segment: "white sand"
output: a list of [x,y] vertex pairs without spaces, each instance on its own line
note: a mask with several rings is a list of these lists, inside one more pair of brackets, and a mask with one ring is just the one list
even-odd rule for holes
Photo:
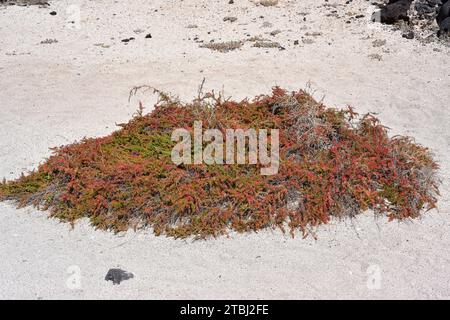
[[[46,214],[31,208],[17,210],[9,203],[0,203],[0,298],[52,299],[57,298],[274,298],[283,299],[318,298],[450,298],[450,213],[449,194],[450,154],[450,49],[438,44],[423,45],[369,22],[368,2],[363,0],[335,8],[341,16],[348,12],[367,15],[348,24],[344,20],[325,16],[327,12],[319,0],[283,1],[276,7],[264,8],[246,0],[236,0],[233,6],[226,1],[156,0],[53,1],[50,9],[16,7],[0,8],[0,178],[14,179],[22,172],[33,169],[50,154],[49,148],[74,141],[86,136],[103,136],[115,130],[114,124],[127,121],[137,108],[137,97],[128,103],[128,92],[133,85],[147,84],[178,94],[185,100],[193,97],[204,76],[207,89],[222,90],[236,99],[268,92],[275,83],[289,89],[305,88],[309,81],[318,99],[325,95],[325,104],[340,107],[350,104],[359,112],[376,111],[382,122],[392,128],[392,134],[411,135],[434,151],[441,166],[440,174],[443,180],[438,210],[429,211],[422,219],[400,223],[376,219],[369,212],[352,221],[335,222],[318,230],[318,240],[294,238],[270,231],[247,235],[235,235],[207,241],[185,241],[153,236],[149,230],[119,236],[94,230],[83,220],[71,231],[68,225],[46,218]],[[261,35],[279,42],[287,50],[252,48],[248,42],[239,50],[223,54],[201,48],[193,39],[224,41],[245,39],[247,33],[252,36]],[[135,278],[115,286],[103,279],[108,269],[116,266],[134,273]],[[65,26],[73,4],[81,9],[80,29],[70,29]],[[75,289],[66,281],[74,279],[69,272],[81,271],[81,287]],[[149,111],[155,97],[140,96]],[[221,21],[226,16],[235,16],[239,19],[233,23]],[[385,46],[373,47],[373,40],[386,40]],[[305,32],[322,32],[318,37],[305,37]],[[130,37],[137,38],[126,45],[119,40]],[[381,61],[369,58],[372,53],[382,55]],[[39,44],[47,39],[58,39],[57,43]],[[283,31],[274,37],[267,34],[276,29]],[[314,43],[304,44],[301,37],[313,39]],[[264,21],[272,23],[273,27],[261,28]],[[48,15],[51,10],[58,11],[56,16]],[[199,28],[185,28],[190,24],[196,24]],[[299,13],[307,13],[305,22]],[[151,39],[144,38],[147,33],[153,34]],[[330,0],[331,4],[344,1]]]

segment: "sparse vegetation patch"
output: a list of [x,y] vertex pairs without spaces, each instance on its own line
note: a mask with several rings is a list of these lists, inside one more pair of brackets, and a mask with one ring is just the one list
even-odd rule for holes
[[266,7],[275,6],[277,5],[279,1],[277,0],[260,0],[259,2],[261,5]]
[[206,48],[211,50],[218,51],[223,53],[235,50],[240,48],[244,45],[242,41],[229,41],[227,42],[214,42],[206,44],[199,46],[202,48]]
[[253,45],[252,45],[253,47],[262,48],[279,48],[280,46],[281,45],[277,42],[267,41],[255,41]]

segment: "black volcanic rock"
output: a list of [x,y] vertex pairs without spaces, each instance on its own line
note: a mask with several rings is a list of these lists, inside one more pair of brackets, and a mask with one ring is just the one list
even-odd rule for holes
[[444,2],[440,9],[438,14],[436,18],[436,20],[439,26],[440,26],[443,21],[447,18],[450,17],[450,0],[444,0]]
[[115,284],[120,284],[122,281],[134,278],[134,276],[132,273],[125,271],[121,269],[116,268],[112,268],[111,270],[110,268],[105,277],[106,282],[107,281],[112,281],[114,285]]
[[391,0],[386,6],[381,9],[380,16],[380,23],[393,24],[400,20],[409,21],[408,12],[412,3],[412,0]]
[[448,17],[442,21],[440,25],[440,30],[439,35],[447,33],[450,33],[450,17]]
[[409,38],[412,34],[416,35],[418,39],[427,41],[431,40],[430,31],[439,37],[444,34],[449,35],[450,23],[450,0],[384,0],[384,4],[378,4],[381,10],[373,15],[373,21],[378,21],[385,24],[397,24],[403,32],[404,37]]
[[450,31],[450,0],[444,0],[443,4],[440,9],[436,18],[436,21],[439,26],[439,31],[438,36],[440,36],[444,34],[448,34]]

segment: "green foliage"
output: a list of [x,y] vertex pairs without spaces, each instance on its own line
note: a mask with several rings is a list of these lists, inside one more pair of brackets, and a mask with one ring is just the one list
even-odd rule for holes
[[[120,125],[121,129],[106,137],[90,139],[55,149],[52,156],[34,172],[13,181],[0,183],[0,200],[16,200],[20,206],[31,204],[50,211],[52,216],[71,222],[87,216],[95,227],[119,232],[131,228],[152,227],[156,234],[164,234],[175,237],[195,236],[200,237],[217,236],[231,229],[243,232],[268,228],[299,229],[306,235],[312,227],[328,222],[331,217],[350,217],[369,209],[393,219],[417,218],[423,210],[435,208],[438,186],[436,175],[437,166],[427,149],[414,143],[406,137],[389,138],[386,128],[372,115],[358,116],[351,108],[340,110],[325,107],[303,91],[289,93],[279,88],[274,88],[272,95],[239,102],[227,101],[209,94],[184,105],[164,94],[152,113],[144,115],[140,112],[129,123]],[[202,120],[204,128],[280,129],[280,166],[278,175],[260,176],[260,165],[174,165],[169,157],[174,144],[170,139],[173,128],[185,128],[192,131],[195,120]]]

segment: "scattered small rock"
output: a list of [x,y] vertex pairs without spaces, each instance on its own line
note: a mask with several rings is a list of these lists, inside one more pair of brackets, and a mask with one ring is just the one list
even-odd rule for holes
[[53,16],[57,15],[57,12],[55,11],[51,11],[49,14]]
[[129,279],[134,278],[134,275],[131,273],[118,268],[111,268],[113,269],[109,269],[105,277],[106,282],[107,281],[112,281],[114,285],[119,284],[123,281]]
[[144,37],[147,39],[151,39],[152,37],[151,33],[149,33]]
[[40,42],[42,44],[49,44],[58,43],[58,40],[56,39],[46,39]]
[[237,21],[237,17],[229,16],[227,16],[223,18],[224,23],[225,22],[228,21],[232,23],[236,21]]
[[277,30],[279,29],[275,30],[274,30],[270,32],[271,37],[272,36],[275,36],[280,33],[281,33],[281,30]]
[[136,40],[135,39],[134,37],[129,37],[131,38],[126,38],[121,40],[122,42],[127,43],[132,40]]
[[415,36],[413,31],[408,31],[410,32],[407,32],[403,34],[402,35],[403,38],[410,39],[414,39]]

